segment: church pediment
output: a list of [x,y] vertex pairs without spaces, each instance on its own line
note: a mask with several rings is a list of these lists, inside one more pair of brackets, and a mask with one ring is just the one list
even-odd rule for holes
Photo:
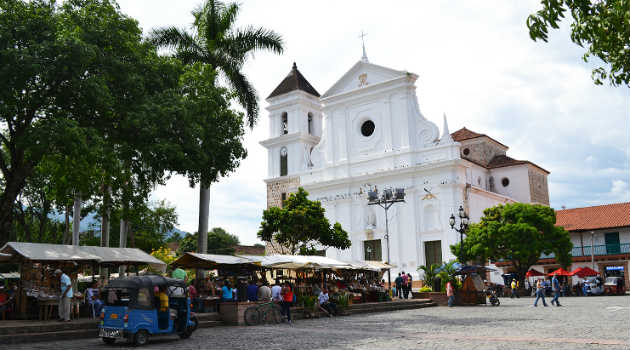
[[395,79],[407,76],[409,73],[404,71],[400,71],[362,61],[359,61],[346,73],[328,90],[322,95],[322,99],[348,92]]

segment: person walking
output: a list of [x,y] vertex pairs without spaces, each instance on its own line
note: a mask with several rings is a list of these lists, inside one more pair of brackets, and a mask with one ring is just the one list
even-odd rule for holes
[[403,270],[402,275],[402,287],[403,297],[404,299],[408,299],[408,277]]
[[557,277],[557,273],[554,273],[552,280],[552,287],[554,295],[553,300],[552,298],[551,304],[554,305],[554,301],[557,307],[561,306],[558,299],[560,295],[561,291],[560,285],[559,281]]
[[294,298],[294,294],[293,293],[292,288],[289,282],[286,282],[284,287],[282,289],[282,300],[281,304],[282,308],[282,312],[287,318],[288,323],[290,324],[291,322],[291,318],[290,307],[292,306]]
[[454,292],[454,288],[451,282],[452,281],[448,281],[446,285],[446,292],[448,299],[448,306],[453,308],[455,300]]
[[517,284],[516,279],[512,279],[511,286],[511,297],[509,298],[515,298],[513,297],[520,298],[517,291],[518,287],[518,282]]
[[545,307],[549,306],[546,304],[545,297],[545,288],[542,279],[539,279],[536,284],[536,298],[533,306],[536,307],[539,299],[543,299],[542,300],[544,307]]
[[73,296],[73,292],[70,278],[64,273],[59,269],[55,270],[55,277],[60,278],[60,287],[61,293],[59,301],[59,305],[58,309],[59,313],[59,321],[69,322],[70,320],[71,300]]
[[411,299],[413,299],[412,288],[412,277],[410,273],[407,273],[408,278],[408,282],[407,286],[409,295],[410,295]]
[[397,298],[402,298],[402,284],[403,280],[401,276],[401,273],[399,273],[395,280],[396,294],[395,292]]

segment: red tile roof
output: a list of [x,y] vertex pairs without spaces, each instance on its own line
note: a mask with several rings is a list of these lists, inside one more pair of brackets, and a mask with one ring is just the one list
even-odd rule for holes
[[467,129],[468,128],[464,127],[463,128],[456,131],[451,134],[453,140],[458,142],[469,139],[485,136],[484,134],[480,134]]
[[452,137],[454,141],[459,142],[471,139],[482,137],[486,137],[499,144],[507,149],[508,147],[500,142],[484,134],[480,134],[470,130],[465,127],[463,127],[463,128],[456,131],[451,134],[451,138]]
[[630,202],[620,203],[588,207],[560,210],[556,210],[556,226],[561,226],[570,231],[593,230],[597,229],[612,228],[630,226]]
[[540,169],[549,174],[550,172],[539,166],[529,161],[521,160],[517,160],[505,155],[497,155],[488,163],[487,168],[491,169],[516,165],[526,164],[530,164]]

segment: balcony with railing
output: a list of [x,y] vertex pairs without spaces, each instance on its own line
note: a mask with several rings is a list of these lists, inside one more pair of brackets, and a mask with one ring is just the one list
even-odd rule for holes
[[[623,254],[630,254],[630,243],[623,243],[621,244],[613,244],[589,246],[585,246],[573,247],[571,254],[574,257],[592,256],[590,255],[598,256],[612,255]],[[546,259],[555,258],[555,253],[547,254],[542,253],[540,259]]]

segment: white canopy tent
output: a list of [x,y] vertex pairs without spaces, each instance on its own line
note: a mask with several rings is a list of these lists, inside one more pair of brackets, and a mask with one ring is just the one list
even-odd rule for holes
[[118,248],[87,246],[79,246],[39,243],[17,242],[9,242],[0,249],[0,262],[13,262],[18,263],[22,261],[53,262],[67,261],[102,264],[123,265],[139,265],[148,264],[153,268],[159,270],[164,271],[167,265],[160,260],[136,248]]
[[171,263],[171,266],[178,267],[192,268],[209,269],[214,269],[222,265],[246,265],[251,264],[256,265],[260,265],[258,262],[241,256],[210,254],[205,254],[188,252],[179,258]]
[[247,257],[251,259],[255,259],[259,262],[261,266],[265,267],[281,269],[303,269],[307,268],[312,269],[351,269],[352,267],[350,264],[326,257],[320,256],[283,255],[272,255],[268,256],[255,257],[249,256]]

